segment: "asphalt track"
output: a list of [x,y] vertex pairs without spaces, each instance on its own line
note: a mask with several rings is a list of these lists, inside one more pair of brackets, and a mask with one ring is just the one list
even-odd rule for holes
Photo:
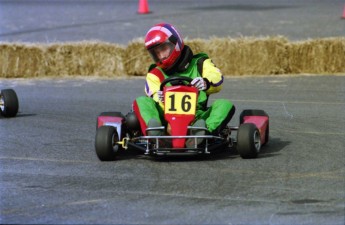
[[200,38],[207,39],[213,36],[236,38],[246,36],[273,36],[282,35],[291,40],[303,40],[311,38],[341,37],[345,36],[345,20],[341,19],[344,8],[344,0],[217,0],[147,0],[151,14],[137,14],[138,8],[138,0],[100,0],[96,1],[90,0],[0,0],[0,41],[19,42],[49,43],[70,41],[97,40],[115,43],[126,44],[136,38],[143,37],[149,28],[154,24],[164,21],[174,24],[181,32],[183,37],[190,38]]
[[223,91],[212,98],[227,98],[232,100],[238,109],[230,125],[237,125],[240,111],[249,108],[264,109],[270,115],[270,143],[264,147],[258,159],[244,160],[233,150],[207,157],[155,159],[140,155],[126,154],[114,162],[100,162],[95,154],[94,145],[97,115],[103,111],[119,111],[126,113],[130,110],[132,100],[143,93],[144,79],[101,79],[97,78],[63,79],[0,79],[0,87],[13,87],[19,96],[20,108],[17,118],[0,118],[0,134],[1,138],[0,155],[1,190],[0,223],[69,224],[314,224],[344,224],[345,164],[344,144],[345,128],[345,76],[273,76],[269,77],[227,77]]

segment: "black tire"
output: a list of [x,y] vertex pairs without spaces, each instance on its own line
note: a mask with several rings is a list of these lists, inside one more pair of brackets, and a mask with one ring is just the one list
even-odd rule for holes
[[266,145],[269,141],[269,123],[268,121],[267,127],[265,133],[265,141],[262,145],[262,146]]
[[16,92],[12,89],[3,89],[5,90],[1,90],[0,97],[0,113],[5,117],[15,117],[18,112],[19,104]]
[[261,139],[259,131],[254,124],[248,123],[244,123],[246,124],[241,124],[237,132],[237,150],[240,155],[243,159],[257,158],[261,147]]
[[115,160],[119,150],[121,149],[121,147],[117,142],[119,141],[118,134],[115,127],[109,126],[102,126],[97,129],[96,134],[95,143],[95,147],[96,153],[98,157],[101,161],[111,161]]

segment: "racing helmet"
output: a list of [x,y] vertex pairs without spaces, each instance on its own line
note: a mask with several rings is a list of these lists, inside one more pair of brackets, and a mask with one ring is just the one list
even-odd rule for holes
[[170,24],[165,23],[161,23],[153,26],[147,33],[145,37],[145,46],[152,58],[156,64],[158,66],[164,70],[167,70],[173,67],[179,58],[184,47],[184,42],[176,28]]

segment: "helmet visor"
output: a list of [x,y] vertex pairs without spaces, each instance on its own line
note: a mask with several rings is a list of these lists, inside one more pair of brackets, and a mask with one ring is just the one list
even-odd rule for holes
[[175,45],[169,41],[167,41],[165,42],[160,44],[153,47],[148,50],[155,63],[163,63],[164,60],[169,59],[169,58],[172,53],[174,49]]

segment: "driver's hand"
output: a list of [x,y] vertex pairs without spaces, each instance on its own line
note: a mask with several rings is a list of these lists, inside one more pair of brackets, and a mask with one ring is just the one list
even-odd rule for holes
[[206,90],[207,86],[206,82],[205,81],[202,77],[196,77],[198,78],[194,78],[191,82],[191,85],[195,87],[200,91]]
[[163,91],[158,90],[157,92],[158,98],[163,104],[164,102],[164,98]]

